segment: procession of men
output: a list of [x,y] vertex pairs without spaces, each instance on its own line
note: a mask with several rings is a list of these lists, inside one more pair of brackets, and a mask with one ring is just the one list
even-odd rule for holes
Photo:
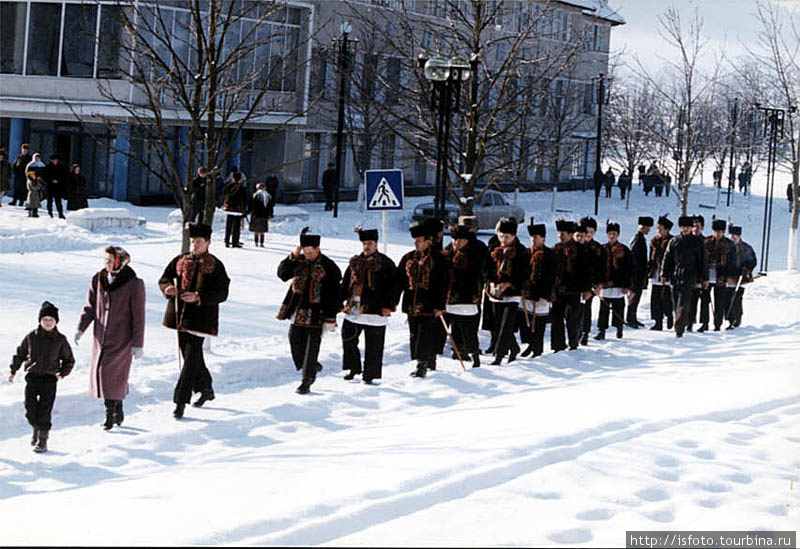
[[[297,393],[306,395],[322,367],[317,359],[323,334],[335,330],[337,313],[344,313],[341,328],[343,378],[349,382],[359,375],[368,386],[381,377],[386,329],[391,315],[398,310],[406,315],[409,334],[409,356],[416,366],[410,375],[421,379],[436,369],[437,357],[445,352],[445,339],[450,343],[450,356],[464,368],[480,368],[479,328],[490,333],[490,345],[484,354],[493,355],[492,365],[510,364],[520,357],[538,357],[545,352],[546,324],[550,324],[550,348],[553,353],[587,347],[594,322],[594,340],[605,340],[609,329],[616,339],[624,338],[624,328],[642,329],[638,308],[644,291],[650,287],[651,330],[673,329],[679,339],[699,322],[698,333],[720,330],[725,319],[730,330],[741,325],[743,286],[752,280],[756,261],[754,250],[741,239],[741,228],[716,219],[712,223],[713,235],[703,236],[704,218],[700,215],[678,217],[679,234],[672,235],[673,221],[666,216],[657,218],[657,234],[647,240],[655,219],[642,215],[629,246],[623,243],[623,229],[618,222],[608,221],[604,227],[605,243],[596,239],[597,221],[587,216],[576,222],[559,218],[554,224],[559,240],[551,249],[545,245],[548,227],[531,221],[526,227],[530,241],[521,242],[517,220],[502,217],[487,245],[477,237],[475,217],[459,217],[458,225],[450,227],[450,244],[443,243],[444,224],[434,217],[409,227],[412,249],[396,262],[378,251],[379,230],[357,227],[362,252],[350,258],[344,273],[321,250],[321,236],[303,229],[298,248],[278,265],[278,278],[291,283],[277,317],[291,321],[289,337],[295,368],[303,374]],[[593,319],[592,301],[599,301],[599,314]],[[365,334],[363,359],[358,345],[361,334]]]

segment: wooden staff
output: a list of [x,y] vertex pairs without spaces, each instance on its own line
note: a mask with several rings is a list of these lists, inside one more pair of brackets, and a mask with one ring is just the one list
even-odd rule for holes
[[179,370],[180,372],[182,369],[182,356],[180,343],[179,330],[179,319],[178,314],[179,296],[178,279],[173,277],[173,286],[175,289],[175,297],[174,295],[175,302],[174,306],[175,308],[175,312],[176,332],[178,339],[178,351],[177,355]]
[[450,340],[452,346],[461,365],[463,370],[466,371],[466,369],[459,351],[456,345],[450,329],[447,324],[443,316],[439,316],[439,317]]

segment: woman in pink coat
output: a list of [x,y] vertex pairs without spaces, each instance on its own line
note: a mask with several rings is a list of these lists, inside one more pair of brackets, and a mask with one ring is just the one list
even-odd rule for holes
[[145,325],[145,290],[143,282],[128,265],[131,257],[122,247],[113,246],[106,248],[106,266],[92,278],[86,303],[83,308],[75,338],[75,345],[90,324],[94,322],[93,354],[90,381],[90,392],[92,396],[105,399],[106,418],[102,426],[108,431],[115,423],[120,426],[124,417],[122,401],[128,393],[128,380],[132,358],[142,357]]

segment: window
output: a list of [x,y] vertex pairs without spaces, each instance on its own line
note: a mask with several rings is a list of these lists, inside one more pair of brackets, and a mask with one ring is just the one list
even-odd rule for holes
[[26,72],[30,75],[57,75],[60,33],[61,29],[61,5],[49,3],[32,3],[30,7],[30,17],[27,64]]
[[61,65],[61,76],[91,78],[93,74],[95,42],[94,38],[96,30],[97,14],[97,6],[68,4],[65,6],[64,31]]
[[20,2],[5,2],[0,5],[0,73],[22,74],[27,13],[27,4]]
[[387,169],[394,168],[395,144],[395,135],[391,134],[387,134],[382,137],[381,143],[380,162],[381,162],[380,169]]
[[327,54],[325,50],[320,48],[315,48],[313,55],[311,83],[311,91],[314,96],[326,97],[326,74],[328,71],[328,65]]
[[373,100],[375,97],[375,82],[377,78],[378,55],[374,54],[365,54],[363,57],[363,66],[361,78],[361,98],[366,101]]
[[401,63],[399,58],[391,57],[387,59],[386,68],[386,76],[389,86],[387,89],[386,100],[387,104],[394,104],[398,101],[401,76]]
[[594,83],[588,82],[590,83],[584,83],[584,88],[582,110],[583,114],[594,115],[594,100],[595,96]]
[[120,47],[122,39],[122,28],[120,10],[120,6],[103,5],[101,8],[99,41],[97,67],[97,77],[113,79],[121,77],[119,69]]

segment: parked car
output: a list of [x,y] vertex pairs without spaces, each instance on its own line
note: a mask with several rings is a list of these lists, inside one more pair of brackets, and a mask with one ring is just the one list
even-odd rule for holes
[[[493,230],[501,217],[514,217],[520,226],[524,221],[525,213],[523,209],[508,202],[503,194],[495,190],[486,190],[473,205],[473,211],[477,219],[479,230]],[[427,202],[416,206],[412,216],[415,221],[421,221],[434,215],[434,202]],[[446,211],[444,219],[446,225],[453,225],[457,223],[459,208],[457,203],[448,201],[445,206]]]

